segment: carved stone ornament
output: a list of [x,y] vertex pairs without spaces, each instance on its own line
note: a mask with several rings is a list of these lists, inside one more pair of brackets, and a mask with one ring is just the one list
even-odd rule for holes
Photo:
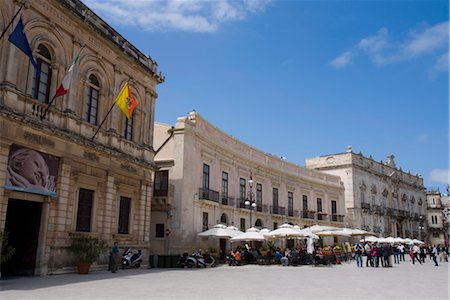
[[362,191],[366,191],[367,188],[364,182],[363,182],[360,187],[361,192]]
[[407,197],[406,194],[403,194],[401,199],[403,200],[401,201],[407,201]]
[[387,197],[389,193],[387,189],[385,188],[382,193],[383,197]]
[[371,193],[373,194],[377,194],[377,189],[375,185],[374,184],[371,188]]

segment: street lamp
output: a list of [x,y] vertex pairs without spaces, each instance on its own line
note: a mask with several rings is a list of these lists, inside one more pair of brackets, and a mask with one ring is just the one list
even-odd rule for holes
[[248,190],[246,201],[244,202],[245,206],[249,208],[250,210],[250,227],[252,227],[252,213],[253,209],[257,206],[255,201],[254,199],[254,195],[252,190],[253,186],[253,182],[252,175],[250,175],[250,179],[248,180],[249,188],[249,192]]

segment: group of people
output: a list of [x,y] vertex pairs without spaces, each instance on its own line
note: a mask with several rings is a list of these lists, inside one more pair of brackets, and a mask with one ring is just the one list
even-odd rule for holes
[[367,242],[364,246],[359,243],[355,245],[355,252],[354,257],[356,261],[357,267],[363,267],[363,262],[362,257],[366,256],[366,267],[392,267],[392,255],[394,258],[394,264],[400,264],[401,261],[405,261],[405,257],[408,253],[411,261],[414,265],[416,261],[421,264],[425,262],[426,255],[429,255],[430,259],[432,259],[435,265],[438,266],[437,258],[440,257],[440,261],[448,262],[448,247],[444,245],[431,245],[427,247],[423,244],[419,246],[418,244],[409,245],[405,245],[398,243],[393,244],[387,243],[373,243]]

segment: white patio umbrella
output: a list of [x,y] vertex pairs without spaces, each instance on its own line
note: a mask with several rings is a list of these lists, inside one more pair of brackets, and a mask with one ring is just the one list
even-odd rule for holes
[[384,243],[395,243],[395,238],[391,237],[387,237],[385,238],[379,238],[379,242]]
[[380,239],[374,236],[367,236],[369,237],[365,237],[365,238],[360,240],[360,242],[378,242],[379,240]]
[[414,244],[413,240],[409,238],[405,238],[404,241],[404,243],[409,244]]
[[315,234],[322,237],[323,236],[340,236],[351,237],[351,235],[340,230],[323,230],[325,231],[316,232]]
[[230,233],[231,237],[233,237],[241,234],[244,233],[237,228],[238,227],[233,226],[229,226],[225,229]]
[[300,229],[299,232],[304,236],[308,238],[317,239],[319,239],[319,236],[315,234],[311,231],[310,227],[308,227],[306,228]]
[[404,243],[405,242],[403,238],[397,237],[395,239],[394,237],[394,242],[399,243]]
[[229,238],[233,236],[230,232],[225,225],[221,224],[217,224],[212,228],[210,229],[200,233],[198,233],[198,236],[203,237],[210,237],[225,238]]
[[268,235],[271,230],[267,228],[264,228],[259,231],[259,232],[265,236],[269,236]]
[[231,238],[230,240],[231,242],[250,241],[264,241],[265,239],[264,235],[262,233],[261,234],[257,228],[251,227],[253,228],[248,229],[246,232],[239,235]]
[[416,239],[414,239],[411,241],[415,244],[424,244],[424,242],[420,240]]
[[312,225],[314,226],[307,227],[314,233],[324,231],[340,230],[341,228],[330,226],[316,225]]
[[281,227],[280,225],[280,227],[270,232],[266,235],[275,238],[288,238],[307,237],[298,230],[295,230],[292,226],[290,227]]

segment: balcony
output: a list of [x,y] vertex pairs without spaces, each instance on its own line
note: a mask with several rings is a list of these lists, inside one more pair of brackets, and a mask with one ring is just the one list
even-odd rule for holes
[[221,202],[220,202],[222,205],[233,206],[235,205],[235,202],[233,197],[229,197],[226,195],[222,195],[221,198]]
[[368,225],[363,224],[361,227],[361,229],[368,231],[371,231],[370,226]]
[[322,221],[327,221],[327,213],[321,212],[317,212],[317,220]]
[[311,220],[315,219],[315,212],[313,211],[302,211],[301,213],[301,217],[305,219],[311,219]]
[[271,214],[280,215],[286,215],[285,207],[275,206],[270,206],[270,212]]
[[336,222],[344,222],[344,216],[342,215],[332,214],[331,217],[331,221]]
[[213,190],[201,188],[199,188],[199,200],[207,200],[219,203],[219,192]]
[[383,214],[383,210],[381,206],[377,205],[372,205],[372,209],[375,214],[381,215]]
[[381,227],[377,226],[375,226],[373,230],[374,232],[379,234],[380,232],[381,234]]
[[370,208],[370,204],[368,203],[362,202],[361,204],[361,208],[364,209],[369,210]]
[[238,200],[237,198],[236,204],[236,208],[248,208],[245,204],[246,199],[240,198]]
[[288,210],[288,216],[293,217],[299,217],[299,211],[297,210]]
[[391,217],[395,216],[395,210],[392,208],[387,208],[386,211],[387,216],[391,216]]

